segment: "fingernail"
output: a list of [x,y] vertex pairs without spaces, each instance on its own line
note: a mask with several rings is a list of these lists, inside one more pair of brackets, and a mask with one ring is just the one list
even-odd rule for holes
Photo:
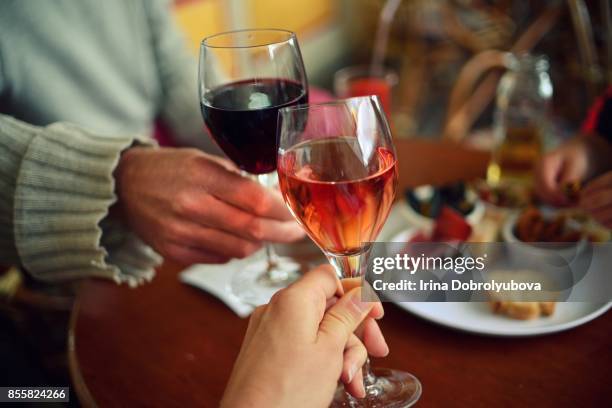
[[386,351],[384,353],[383,357],[387,357],[389,355],[390,351],[390,349],[385,339],[383,337],[384,344]]
[[326,305],[325,309],[326,311],[331,307],[337,303],[338,299],[338,297],[334,296],[326,301]]
[[370,302],[366,302],[362,301],[362,295],[361,288],[357,288],[352,294],[351,301],[361,312],[371,309],[372,306]]
[[378,316],[375,317],[375,320],[381,320],[384,316],[385,313],[384,308],[381,302],[380,304],[380,310],[382,313]]

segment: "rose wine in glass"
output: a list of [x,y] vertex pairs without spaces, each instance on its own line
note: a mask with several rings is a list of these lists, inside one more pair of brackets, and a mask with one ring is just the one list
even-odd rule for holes
[[[395,158],[392,151],[383,147],[377,149],[372,160],[371,169],[365,169],[354,153],[356,139],[348,136],[303,142],[284,155],[278,169],[281,188],[289,207],[318,246],[333,254],[344,256],[363,252],[363,245],[360,239],[373,238],[377,235],[386,219],[394,197],[396,176]],[[299,158],[310,157],[310,162],[304,163]]]
[[[284,108],[279,111],[279,131],[278,175],[282,194],[290,210],[314,242],[320,247],[342,279],[363,275],[371,242],[375,240],[388,216],[395,194],[397,179],[397,160],[389,128],[378,97],[368,96],[315,105],[303,105]],[[339,387],[332,403],[332,407],[409,407],[417,401],[421,393],[421,386],[417,378],[406,372],[381,368],[370,369],[369,359],[364,368],[365,399],[355,399]]]
[[[277,152],[278,148],[276,134],[279,109],[308,102],[307,81],[296,35],[290,31],[271,29],[256,29],[227,32],[207,37],[202,41],[200,51],[199,78],[200,105],[204,122],[212,137],[228,157],[248,176],[269,187],[277,165]],[[233,275],[230,285],[231,290],[240,300],[253,305],[266,304],[274,292],[295,280],[299,275],[299,265],[290,259],[277,257],[271,244],[266,244],[266,263],[255,262]]]

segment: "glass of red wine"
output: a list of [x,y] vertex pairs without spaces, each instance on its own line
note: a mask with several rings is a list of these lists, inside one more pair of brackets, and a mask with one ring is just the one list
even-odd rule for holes
[[[368,254],[388,215],[395,196],[397,180],[397,161],[389,127],[377,96],[365,96],[316,105],[307,105],[283,108],[279,112],[279,129],[278,175],[282,194],[292,213],[335,268],[340,278],[351,278],[363,275]],[[421,386],[418,380],[409,373],[383,368],[370,369],[369,360],[364,368],[365,399],[361,400],[351,397],[340,386],[331,406],[340,407],[409,407],[417,401],[421,393]]]
[[[277,151],[278,147],[276,137],[278,114],[279,108],[308,103],[307,79],[297,39],[293,32],[276,29],[254,29],[225,32],[205,38],[201,43],[199,67],[199,87],[201,110],[205,124],[214,140],[224,152],[241,170],[245,176],[251,177],[272,188],[276,179]],[[230,286],[233,293],[244,302],[254,305],[266,304],[274,292],[295,280],[299,275],[299,265],[289,258],[277,256],[272,245],[266,244],[266,262],[255,262],[237,272],[232,278]]]

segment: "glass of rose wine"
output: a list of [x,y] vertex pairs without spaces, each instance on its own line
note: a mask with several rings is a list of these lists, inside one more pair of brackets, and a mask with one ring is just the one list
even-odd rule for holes
[[[297,39],[293,32],[275,29],[254,29],[233,31],[212,35],[201,42],[199,68],[199,91],[202,116],[211,136],[228,157],[248,176],[271,188],[275,182],[278,149],[276,137],[278,109],[308,102],[308,91],[306,75]],[[266,244],[266,262],[256,262],[241,270],[232,277],[230,286],[233,293],[244,302],[254,305],[266,304],[274,292],[295,280],[299,275],[299,265],[289,258],[277,256],[272,245]]]
[[[375,240],[387,217],[394,199],[397,181],[397,160],[389,128],[378,97],[367,96],[314,105],[304,105],[284,108],[279,111],[278,136],[279,140],[278,167],[279,182],[284,199],[293,214],[310,237],[322,250],[341,278],[351,278],[363,275],[371,242]],[[340,386],[331,406],[340,407],[408,407],[416,402],[421,392],[421,385],[415,377],[405,372],[380,368],[370,369],[369,360],[364,368],[365,399],[361,400],[351,397]]]

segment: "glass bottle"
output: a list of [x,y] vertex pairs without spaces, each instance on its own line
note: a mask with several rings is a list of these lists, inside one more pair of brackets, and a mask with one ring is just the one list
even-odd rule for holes
[[544,145],[544,137],[548,122],[548,114],[550,101],[553,93],[553,87],[548,73],[549,65],[548,60],[543,56],[536,56],[525,54],[511,58],[508,71],[503,75],[497,89],[496,108],[494,120],[494,128],[495,146],[487,172],[487,182],[493,185],[509,182],[531,183],[533,176],[533,168],[542,153]]

